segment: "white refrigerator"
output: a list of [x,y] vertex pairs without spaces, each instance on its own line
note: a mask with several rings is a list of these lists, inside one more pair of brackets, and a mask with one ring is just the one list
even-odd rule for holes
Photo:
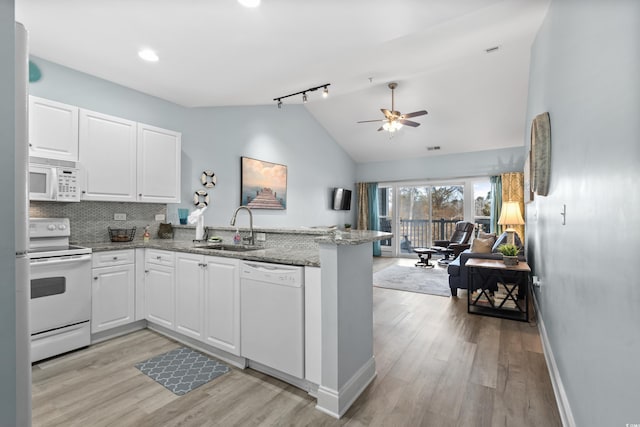
[[15,246],[16,258],[15,262],[16,292],[16,419],[18,426],[31,426],[31,378],[29,312],[30,286],[28,248],[29,211],[28,190],[28,39],[26,30],[22,24],[16,22],[15,29],[16,48],[15,53],[15,74],[16,78],[15,91],[15,221]]

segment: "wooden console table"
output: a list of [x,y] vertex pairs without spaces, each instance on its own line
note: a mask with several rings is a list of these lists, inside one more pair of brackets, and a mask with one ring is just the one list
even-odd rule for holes
[[485,315],[523,321],[529,321],[528,287],[530,268],[526,261],[521,261],[515,266],[507,266],[500,260],[472,258],[467,260],[465,266],[468,272],[468,313]]

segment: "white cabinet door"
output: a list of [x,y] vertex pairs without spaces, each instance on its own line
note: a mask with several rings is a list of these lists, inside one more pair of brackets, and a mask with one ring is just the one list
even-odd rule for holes
[[29,100],[29,155],[33,156],[72,161],[78,161],[78,107],[36,97],[30,95]]
[[239,261],[235,259],[206,256],[205,261],[206,266],[204,291],[205,307],[205,342],[235,355],[240,355],[240,295],[239,272]]
[[133,264],[128,264],[108,267],[93,268],[91,333],[96,333],[133,322],[135,315],[135,277]]
[[146,319],[150,322],[156,323],[170,329],[174,329],[175,310],[174,301],[174,278],[175,272],[174,267],[156,264],[152,264],[147,261],[145,271],[145,295]]
[[84,178],[82,200],[117,201],[136,201],[136,123],[132,121],[86,110],[80,110],[79,159]]
[[199,340],[203,340],[204,306],[203,289],[204,265],[204,256],[186,253],[176,253],[176,307],[175,330],[185,335],[195,338]]
[[180,203],[180,195],[181,134],[179,133],[139,123],[138,127],[137,150],[137,181],[138,201],[162,203]]

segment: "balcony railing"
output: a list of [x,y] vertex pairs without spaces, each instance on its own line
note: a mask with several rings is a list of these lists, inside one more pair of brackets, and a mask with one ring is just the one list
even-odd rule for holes
[[[432,221],[421,219],[400,219],[400,232],[395,234],[400,240],[400,251],[403,253],[412,253],[412,249],[418,247],[431,247],[434,240],[445,240],[451,237],[455,229],[455,224],[463,219],[460,218],[448,219],[440,218]],[[380,231],[392,232],[391,222],[388,218],[380,218]],[[476,222],[482,224],[485,231],[489,229],[489,218],[476,218]],[[391,239],[381,241],[382,246],[391,246]],[[429,239],[429,226],[431,229],[431,242]]]

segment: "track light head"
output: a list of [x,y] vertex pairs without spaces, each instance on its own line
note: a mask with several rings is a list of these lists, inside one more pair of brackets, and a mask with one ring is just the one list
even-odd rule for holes
[[308,99],[306,92],[303,92],[302,97],[303,103],[307,103]]
[[322,96],[323,98],[327,98],[329,94],[328,87],[326,86],[325,85],[323,91]]
[[281,109],[282,107],[282,102],[280,98],[278,98],[277,101],[278,101],[277,104],[278,109]]

